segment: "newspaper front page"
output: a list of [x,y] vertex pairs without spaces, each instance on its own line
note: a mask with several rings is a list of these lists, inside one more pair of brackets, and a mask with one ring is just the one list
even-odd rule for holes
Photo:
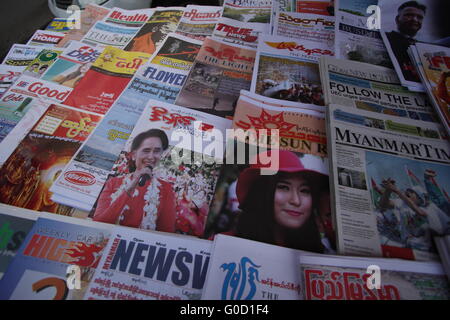
[[272,98],[324,106],[324,101],[318,60],[321,55],[333,55],[333,51],[329,50],[326,45],[305,40],[301,40],[275,36],[263,35],[259,42],[256,61],[253,73],[252,85],[250,91],[265,96]]
[[329,133],[329,145],[331,149],[331,184],[338,237],[339,254],[347,255],[397,257],[414,260],[434,260],[438,258],[430,236],[436,233],[441,234],[450,232],[449,204],[448,191],[450,187],[450,147],[448,141],[443,138],[441,125],[391,116],[331,104],[328,109]]
[[[450,289],[441,264],[436,262],[416,262],[397,259],[369,258],[362,258],[324,255],[310,255],[306,254],[299,256],[302,295],[305,300],[448,300],[450,296]],[[380,286],[377,289],[376,284]]]
[[376,24],[378,16],[376,13],[378,0],[363,0],[361,1],[338,1],[334,4],[336,5],[335,46],[336,58],[355,61],[364,62],[394,69],[386,48],[380,34],[379,28]]
[[438,121],[437,117],[426,95],[422,93],[410,91],[400,85],[398,78],[394,70],[370,64],[327,57],[321,58],[320,65],[323,86],[325,91],[325,100],[326,104],[337,104],[358,109],[402,117],[429,122],[434,122]]

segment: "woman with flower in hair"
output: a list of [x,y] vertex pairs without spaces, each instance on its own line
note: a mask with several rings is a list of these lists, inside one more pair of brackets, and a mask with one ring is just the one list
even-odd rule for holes
[[170,183],[154,176],[153,170],[159,163],[164,152],[168,147],[168,138],[164,131],[157,129],[151,129],[137,135],[132,142],[130,153],[130,158],[129,173],[123,176],[113,177],[108,180],[99,198],[93,219],[100,222],[115,223],[125,226],[158,231],[175,232],[176,208],[175,194]]
[[314,170],[306,169],[297,155],[292,152],[283,150],[270,150],[264,156],[272,159],[271,152],[279,152],[279,165],[278,172],[274,175],[261,175],[259,170],[265,167],[259,163],[252,164],[240,173],[237,183],[237,195],[239,202],[239,207],[242,211],[239,217],[236,235],[243,238],[291,248],[323,253],[324,248],[321,242],[320,234],[315,222],[315,212],[318,208],[318,202],[321,186],[327,182],[327,176]]

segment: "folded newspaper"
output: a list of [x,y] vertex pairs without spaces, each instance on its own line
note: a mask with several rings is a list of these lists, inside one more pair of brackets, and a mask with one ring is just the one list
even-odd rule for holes
[[450,199],[447,192],[450,188],[450,145],[442,134],[442,126],[432,123],[390,116],[331,104],[328,109],[328,118],[329,146],[331,146],[331,184],[338,239],[338,253],[345,255],[395,257],[414,260],[436,260],[438,256],[431,240],[434,234],[445,235],[450,233]]

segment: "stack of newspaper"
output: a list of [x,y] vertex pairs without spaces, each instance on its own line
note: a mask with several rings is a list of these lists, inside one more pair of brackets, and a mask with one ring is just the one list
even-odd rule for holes
[[37,30],[26,44],[14,44],[0,66],[0,274],[0,299],[144,299],[167,300],[198,299],[347,299],[448,299],[450,295],[445,273],[450,274],[449,247],[450,227],[449,60],[448,39],[442,26],[446,18],[438,12],[443,0],[431,2],[368,0],[225,0],[222,6],[163,7],[134,10],[87,5],[77,21],[55,19],[46,30]]

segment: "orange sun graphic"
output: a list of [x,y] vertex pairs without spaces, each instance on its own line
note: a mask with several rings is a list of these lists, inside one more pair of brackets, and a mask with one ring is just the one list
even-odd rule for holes
[[278,129],[283,132],[288,131],[295,127],[295,124],[292,124],[285,121],[283,117],[283,112],[273,115],[273,116],[263,110],[260,116],[256,117],[248,116],[249,119],[253,127],[257,129]]

